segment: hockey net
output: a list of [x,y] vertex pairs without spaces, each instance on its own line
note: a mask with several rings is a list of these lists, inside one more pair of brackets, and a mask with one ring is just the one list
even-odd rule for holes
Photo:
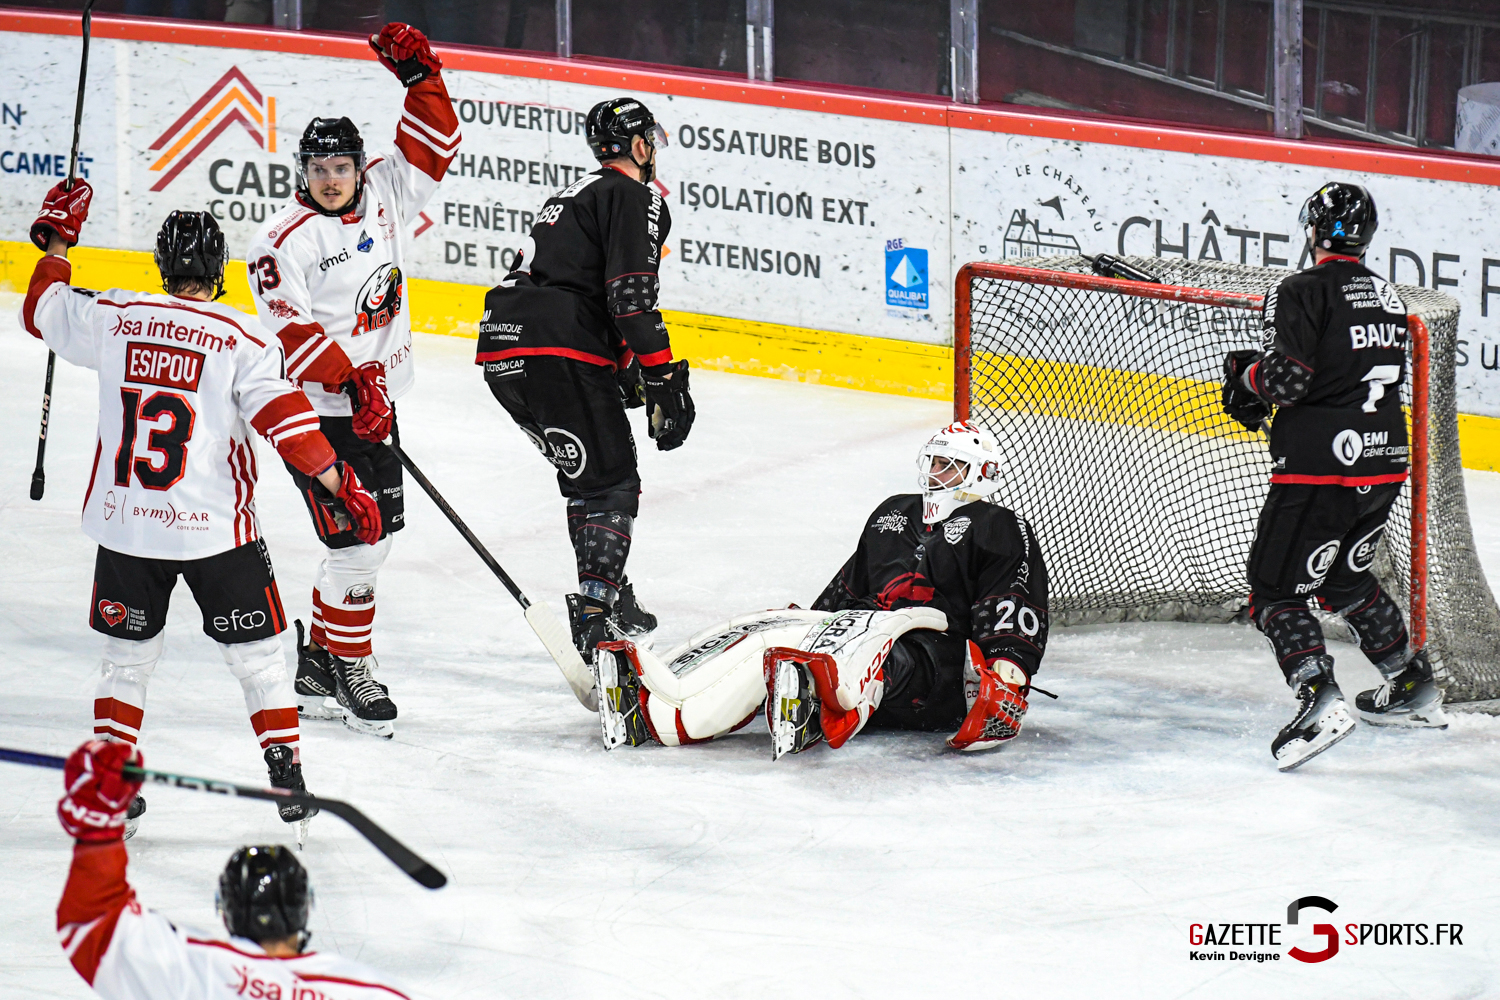
[[[1259,349],[1261,297],[1287,274],[1284,270],[1150,258],[1125,258],[1162,279],[1161,285],[1097,277],[1082,256],[1051,256],[965,266],[958,274],[955,319],[955,415],[981,423],[994,434],[1012,476],[996,499],[1031,520],[1045,549],[1053,623],[1065,625],[1133,620],[1230,621],[1243,616],[1246,600],[1245,564],[1271,471],[1266,438],[1231,421],[1220,409],[1221,358],[1231,349]],[[1413,640],[1432,654],[1451,703],[1500,699],[1500,613],[1478,561],[1469,518],[1459,451],[1454,371],[1459,307],[1453,298],[1421,287],[1397,286],[1410,315],[1410,377],[1402,392],[1412,431],[1412,473],[1395,507],[1374,568],[1383,585],[1405,609]],[[1333,620],[1331,638],[1350,636]]]

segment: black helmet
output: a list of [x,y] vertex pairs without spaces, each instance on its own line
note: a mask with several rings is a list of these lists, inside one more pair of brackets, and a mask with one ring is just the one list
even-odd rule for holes
[[632,137],[639,134],[652,148],[661,149],[669,145],[665,132],[644,104],[632,97],[620,97],[595,105],[588,114],[586,121],[586,135],[588,144],[599,162],[618,157],[627,157],[643,171],[642,182],[647,184],[654,175],[653,163],[636,163],[632,150]]
[[[358,204],[362,191],[366,155],[362,138],[353,122],[347,117],[335,118],[314,118],[307,126],[300,141],[296,161],[296,176],[297,190],[302,194],[307,205],[325,215],[336,216]],[[307,165],[310,160],[335,156],[349,156],[354,160],[355,188],[351,202],[337,210],[324,209],[311,195],[307,178]]]
[[229,934],[259,942],[297,936],[303,946],[310,935],[306,930],[312,898],[306,871],[288,847],[261,845],[243,847],[233,852],[220,878],[216,904]]
[[209,212],[173,211],[165,220],[157,235],[155,260],[163,280],[163,287],[170,292],[173,279],[198,279],[215,290],[214,299],[222,296],[226,251],[224,235]]
[[1378,228],[1378,215],[1374,199],[1366,189],[1359,185],[1336,182],[1324,185],[1306,201],[1299,216],[1299,223],[1305,227],[1309,241],[1315,247],[1341,254],[1363,255]]

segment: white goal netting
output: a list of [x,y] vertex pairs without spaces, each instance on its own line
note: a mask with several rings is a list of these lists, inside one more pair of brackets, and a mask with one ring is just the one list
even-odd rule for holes
[[[1081,256],[1051,256],[969,266],[960,272],[955,411],[991,429],[1014,476],[996,499],[1033,522],[1047,554],[1054,621],[1060,624],[1133,620],[1229,621],[1242,613],[1246,598],[1245,563],[1271,472],[1265,437],[1244,431],[1219,410],[1220,369],[1225,351],[1260,347],[1260,297],[1287,273],[1283,270],[1184,260],[1126,258],[1172,287],[1098,279]],[[1397,286],[1414,322],[1412,375],[1402,393],[1413,427],[1413,473],[1396,505],[1376,569],[1383,585],[1405,609],[1414,639],[1426,642],[1452,703],[1500,699],[1500,613],[1475,554],[1459,453],[1454,368],[1459,305],[1446,295],[1418,287]]]

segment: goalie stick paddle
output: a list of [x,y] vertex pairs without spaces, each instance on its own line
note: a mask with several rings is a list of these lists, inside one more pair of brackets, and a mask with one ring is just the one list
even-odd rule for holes
[[[153,770],[128,767],[124,771],[131,777],[139,777],[146,782],[249,799],[305,804],[340,817],[348,823],[377,849],[418,883],[429,889],[439,889],[447,883],[446,876],[399,841],[355,807],[346,802],[278,789],[258,789],[205,778],[191,777]],[[0,760],[33,766],[60,769],[65,768],[66,758],[0,747]]]
[[400,462],[521,606],[526,620],[559,667],[580,703],[591,711],[597,711],[597,695],[592,674],[573,644],[571,635],[547,604],[531,602],[472,531],[393,438],[386,442]]
[[[95,0],[86,0],[82,13],[82,47],[79,78],[76,98],[73,136],[66,189],[71,190],[77,174],[81,128],[91,31],[91,13]],[[49,349],[44,388],[36,462],[30,486],[30,499],[34,501],[42,500],[45,489],[45,474],[44,467],[56,357],[55,352]]]

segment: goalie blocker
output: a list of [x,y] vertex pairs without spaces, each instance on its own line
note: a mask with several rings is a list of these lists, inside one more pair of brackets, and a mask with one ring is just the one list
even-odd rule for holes
[[1047,579],[1041,553],[1029,525],[1005,508],[983,501],[1001,485],[994,441],[988,433],[960,422],[943,429],[924,446],[918,459],[922,493],[891,496],[869,516],[858,546],[809,612],[796,608],[745,615],[700,633],[661,658],[624,640],[600,644],[594,663],[605,746],[656,741],[670,746],[700,742],[741,729],[753,720],[763,705],[776,759],[825,741],[835,749],[866,727],[952,732],[948,745],[965,750],[992,748],[1020,733],[1031,676],[1039,666],[1047,635]]

